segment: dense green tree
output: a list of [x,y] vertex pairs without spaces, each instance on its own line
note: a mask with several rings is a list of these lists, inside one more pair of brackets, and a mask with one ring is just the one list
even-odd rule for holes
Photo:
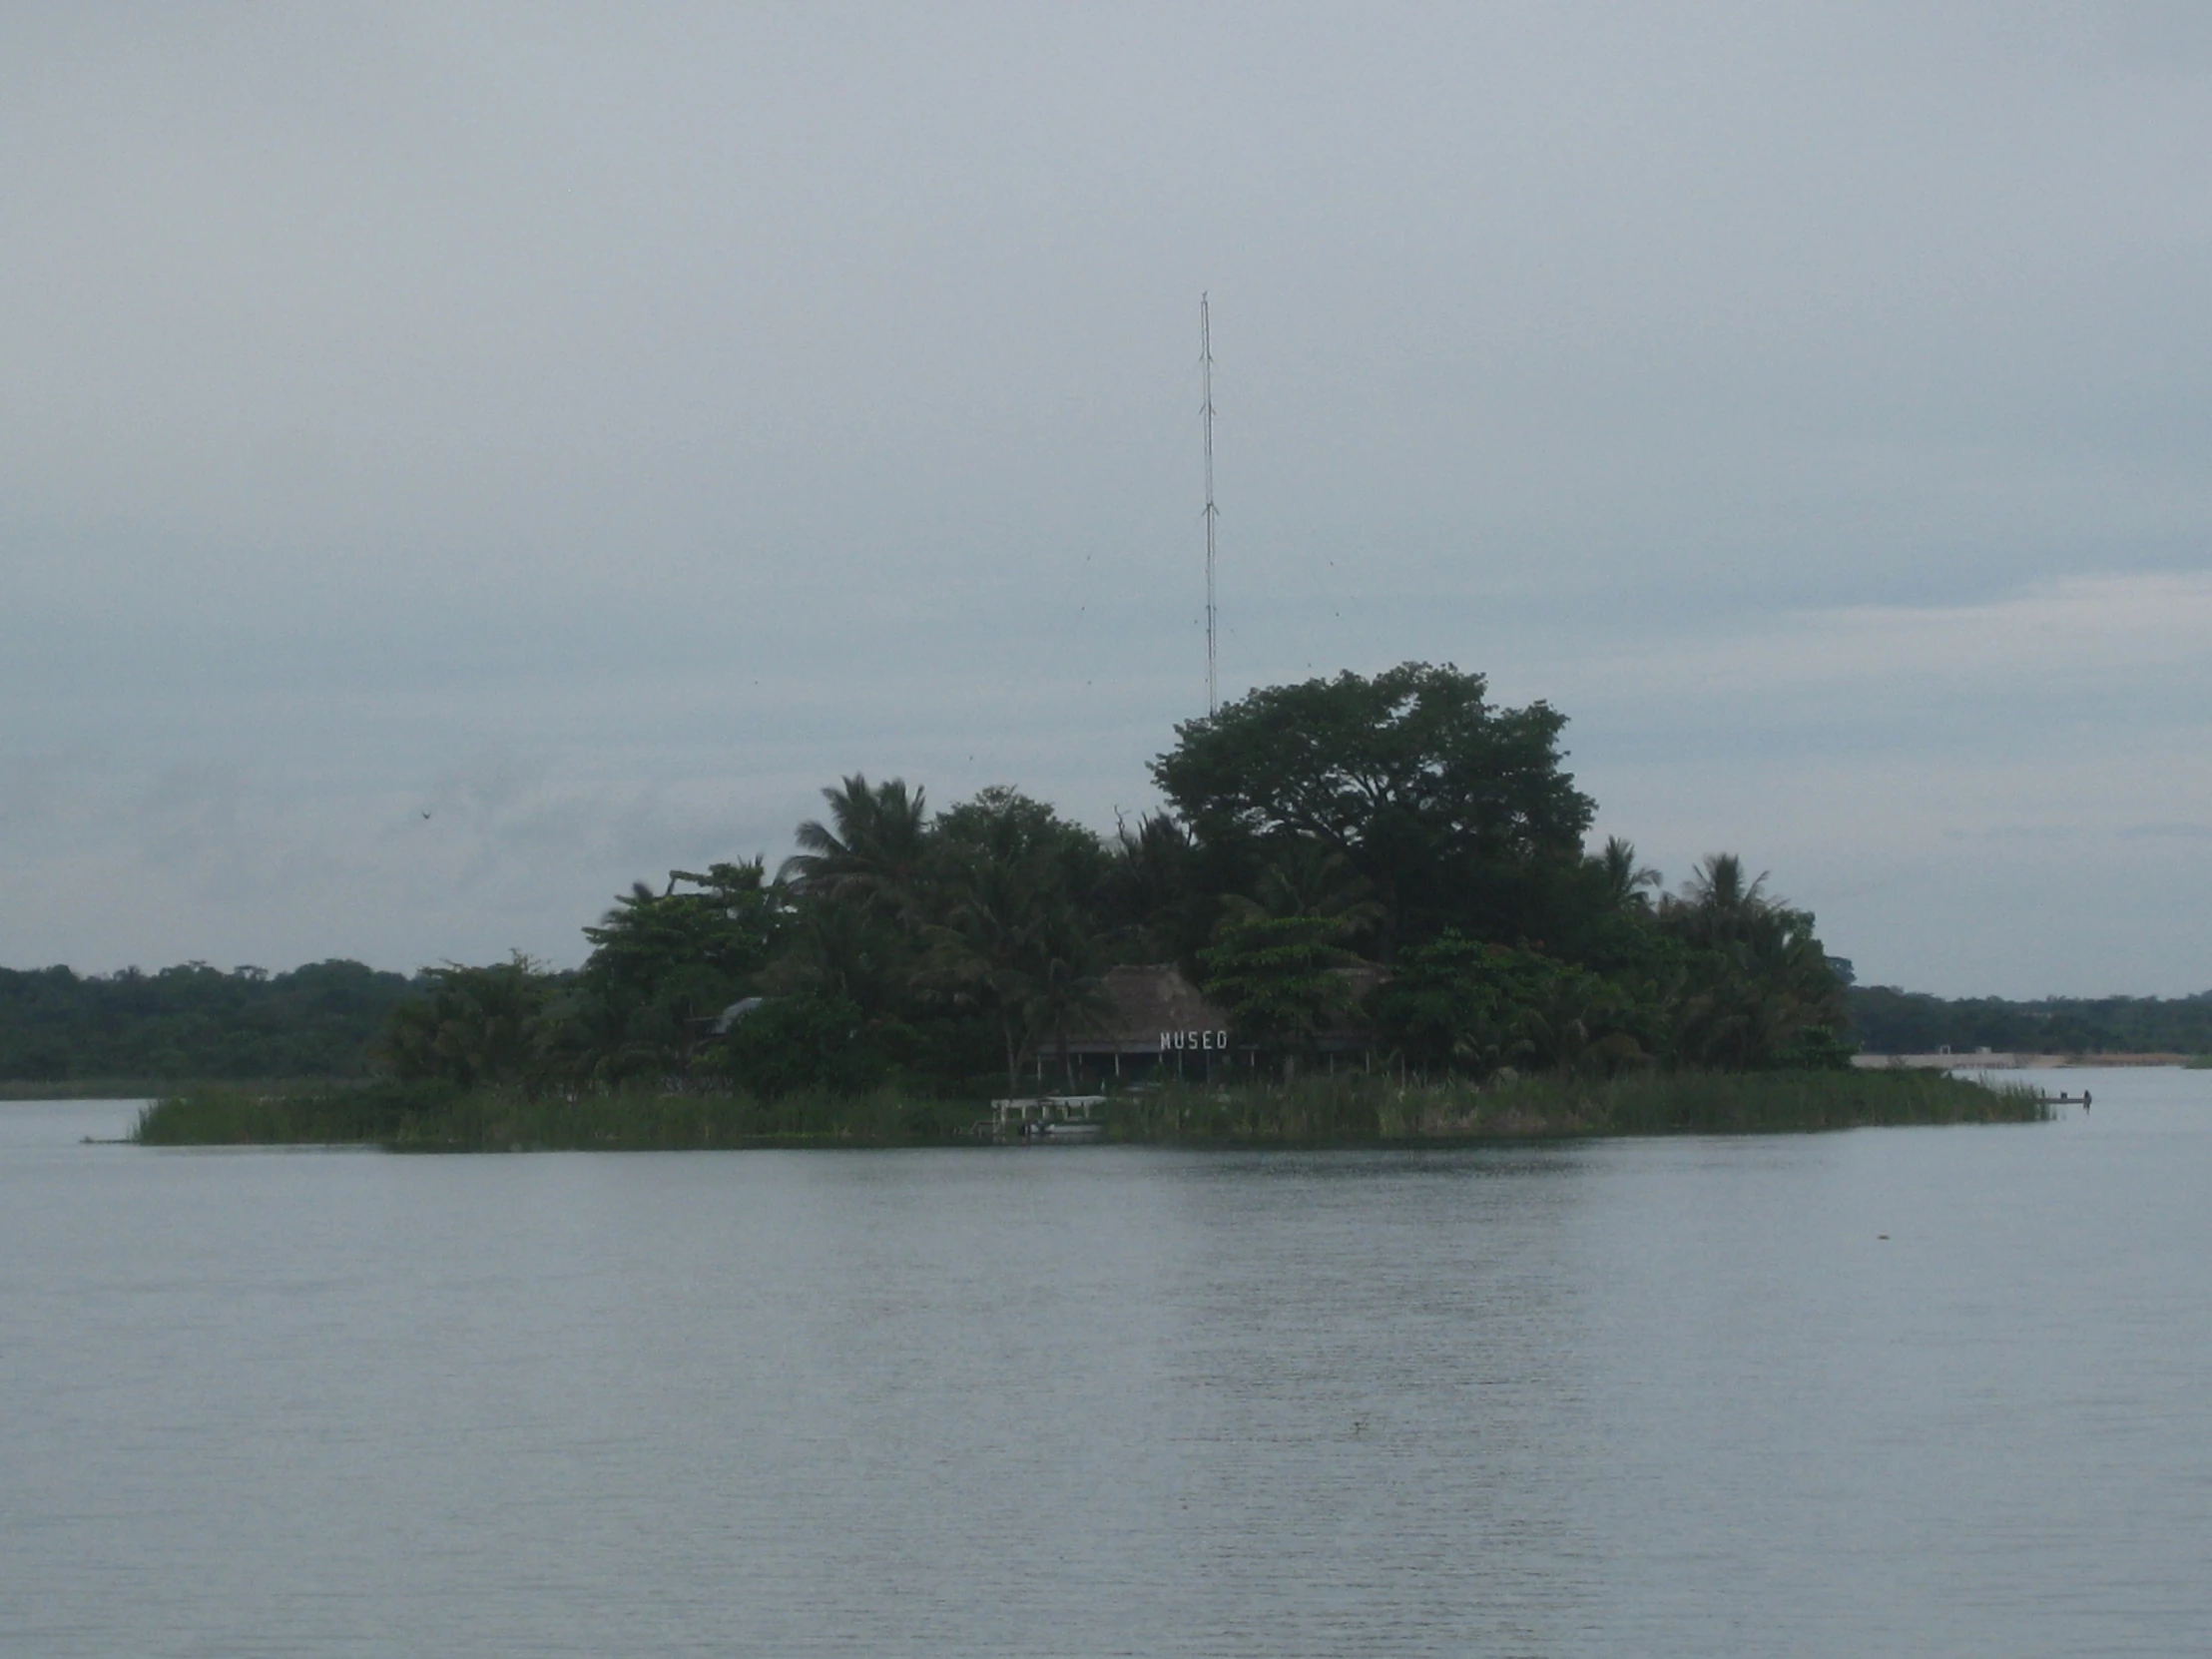
[[735,983],[760,970],[779,945],[792,913],[788,896],[767,878],[764,858],[735,862],[716,862],[705,873],[673,869],[663,892],[655,895],[644,883],[635,883],[585,936],[594,949],[582,972],[587,981],[651,990],[705,967]]
[[1072,1087],[1075,1080],[1070,1055],[1071,1031],[1110,1010],[1104,992],[1105,955],[1098,938],[1074,905],[1058,905],[1044,910],[1028,950],[1018,1007],[1027,1044],[1032,1046],[1051,1038],[1063,1085]]
[[720,1063],[724,1074],[765,1099],[803,1092],[853,1094],[878,1086],[894,1073],[897,1057],[880,1021],[872,1027],[858,1006],[843,996],[830,992],[790,995],[767,1000],[730,1029]]
[[1518,710],[1491,706],[1482,676],[1415,662],[1367,678],[1352,673],[1254,692],[1208,717],[1178,725],[1176,747],[1152,766],[1155,780],[1201,843],[1244,849],[1288,838],[1309,838],[1340,854],[1371,884],[1381,909],[1379,943],[1383,957],[1450,924],[1484,936],[1524,935],[1543,926],[1534,871],[1542,863],[1576,864],[1595,808],[1560,767],[1563,717],[1541,702]]
[[1609,1072],[1652,1062],[1645,1040],[1657,1010],[1637,995],[1637,987],[1540,953],[1473,940],[1449,931],[1437,939],[1404,952],[1391,978],[1373,993],[1369,1004],[1380,1031],[1412,1062],[1426,1068],[1464,1071],[1479,1077],[1507,1067]]
[[585,936],[595,948],[555,1009],[548,1046],[565,1057],[573,1076],[603,1082],[643,1076],[679,1076],[689,1072],[720,1011],[747,994],[778,949],[791,923],[790,895],[766,877],[765,860],[714,863],[706,872],[673,870],[662,893],[636,882]]
[[917,975],[920,985],[957,1005],[976,1008],[991,1018],[998,1030],[1010,1091],[1018,1091],[1021,1062],[1045,1033],[1055,1034],[1065,1070],[1068,1028],[1099,1007],[1105,954],[1091,921],[1092,908],[1107,884],[1111,860],[1095,835],[1012,790],[990,790],[939,818],[928,889],[935,908],[928,928],[929,952]]
[[452,963],[424,971],[429,993],[394,1008],[380,1048],[385,1065],[399,1079],[446,1081],[463,1088],[537,1083],[545,1075],[544,1014],[554,988],[552,980],[518,951],[505,963],[478,968]]
[[1229,1017],[1234,1028],[1291,1058],[1309,1052],[1327,1025],[1355,1005],[1360,987],[1347,971],[1358,964],[1358,957],[1341,943],[1347,928],[1341,917],[1311,915],[1271,916],[1256,912],[1226,919],[1200,957],[1205,973],[1204,990]]
[[867,894],[850,891],[830,894],[801,890],[783,952],[759,975],[759,989],[773,996],[800,994],[839,999],[859,1009],[866,1020],[894,1016],[910,996],[920,945],[917,916],[888,914]]
[[1768,892],[1766,874],[1749,878],[1739,857],[1723,853],[1705,858],[1682,892],[1659,905],[1658,924],[1687,945],[1676,1025],[1679,1058],[1688,1063],[1728,1069],[1748,1069],[1790,1064],[1835,1064],[1844,1050],[1839,1039],[1850,1023],[1843,985],[1815,931],[1815,917]]
[[1195,969],[1197,953],[1208,939],[1218,911],[1218,896],[1201,881],[1197,850],[1188,831],[1172,815],[1157,813],[1142,816],[1134,829],[1122,823],[1108,848],[1109,862],[1101,897],[1101,921],[1114,957],[1123,962],[1179,961]]
[[1250,891],[1225,894],[1221,905],[1227,920],[1308,917],[1332,921],[1337,941],[1348,945],[1370,936],[1382,922],[1382,907],[1374,897],[1373,883],[1356,871],[1344,853],[1308,837],[1286,837],[1269,844],[1267,857],[1250,883]]
[[1074,905],[1088,912],[1101,903],[1112,872],[1112,856],[1095,831],[1059,817],[1052,808],[1008,787],[992,787],[939,815],[931,828],[934,856],[957,879],[962,863],[978,856],[1022,869],[1041,902]]

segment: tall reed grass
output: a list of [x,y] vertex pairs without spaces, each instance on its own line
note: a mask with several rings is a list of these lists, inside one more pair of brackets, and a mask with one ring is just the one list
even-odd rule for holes
[[[1214,1145],[1372,1145],[1623,1135],[1793,1133],[1878,1125],[2036,1122],[2053,1115],[2038,1093],[2023,1085],[1995,1086],[1934,1072],[1896,1071],[1636,1075],[1600,1081],[1541,1076],[1477,1086],[1463,1081],[1403,1082],[1380,1074],[1343,1074],[1284,1085],[1191,1086],[1117,1095],[1104,1111],[1105,1139],[1127,1143]],[[169,1096],[143,1110],[133,1138],[143,1145],[371,1144],[399,1151],[644,1150],[933,1145],[975,1138],[983,1113],[975,1104],[918,1099],[887,1091],[860,1097],[792,1096],[778,1099],[636,1091],[557,1096],[378,1083],[364,1088],[258,1092],[242,1088],[204,1088]]]
[[189,1087],[162,1096],[141,1111],[131,1138],[143,1145],[357,1144],[387,1141],[410,1111],[432,1108],[436,1103],[426,1091],[399,1089],[389,1085],[356,1088],[244,1084],[213,1084]]
[[742,1095],[702,1095],[640,1090],[560,1096],[387,1084],[340,1092],[257,1093],[242,1089],[202,1089],[163,1098],[143,1110],[132,1138],[144,1145],[372,1144],[399,1151],[686,1150],[779,1146],[879,1146],[942,1143],[960,1138],[981,1116],[976,1106],[916,1099],[887,1092],[852,1098],[790,1096],[767,1102]]
[[2040,1122],[2053,1114],[2037,1092],[2023,1085],[1994,1086],[1934,1072],[1638,1073],[1599,1081],[1538,1075],[1480,1085],[1462,1081],[1403,1082],[1380,1074],[1339,1074],[1280,1086],[1176,1087],[1116,1102],[1108,1119],[1112,1139],[1221,1144],[1368,1144],[1432,1141],[1641,1135],[1791,1133],[1885,1125]]

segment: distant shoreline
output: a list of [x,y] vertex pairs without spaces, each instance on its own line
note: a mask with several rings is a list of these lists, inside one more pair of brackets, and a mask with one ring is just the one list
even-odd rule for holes
[[369,1086],[368,1078],[296,1077],[220,1079],[214,1078],[140,1078],[0,1080],[0,1102],[84,1100],[93,1101],[147,1101],[187,1092],[214,1090],[253,1090],[279,1093],[357,1089]]
[[2078,1068],[2189,1067],[2200,1057],[2176,1052],[2098,1053],[2037,1053],[2033,1052],[1976,1050],[1967,1052],[1902,1053],[1894,1054],[1860,1053],[1853,1056],[1852,1065],[1863,1070],[1904,1069],[1929,1070],[2016,1070]]

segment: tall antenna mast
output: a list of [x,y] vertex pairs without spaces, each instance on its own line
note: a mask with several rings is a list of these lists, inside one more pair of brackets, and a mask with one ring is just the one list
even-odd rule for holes
[[1211,390],[1210,308],[1208,294],[1201,292],[1202,366],[1205,488],[1207,697],[1209,718],[1216,714],[1218,702],[1217,657],[1216,559],[1217,512],[1214,488],[1213,400]]

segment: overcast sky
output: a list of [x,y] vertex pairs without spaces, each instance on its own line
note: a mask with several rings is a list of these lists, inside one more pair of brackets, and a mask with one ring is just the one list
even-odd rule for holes
[[633,878],[789,846],[838,775],[905,776],[942,804],[1012,783],[1101,828],[1156,803],[1144,766],[1205,703],[1197,298],[1214,303],[1224,691],[1418,658],[1486,672],[1499,698],[1561,708],[1577,780],[1673,883],[1706,851],[1740,850],[1871,980],[1953,993],[2188,992],[2212,986],[2212,18],[2201,4],[1711,6],[480,6],[7,8],[0,33],[0,965],[158,965],[582,957],[581,927]]

